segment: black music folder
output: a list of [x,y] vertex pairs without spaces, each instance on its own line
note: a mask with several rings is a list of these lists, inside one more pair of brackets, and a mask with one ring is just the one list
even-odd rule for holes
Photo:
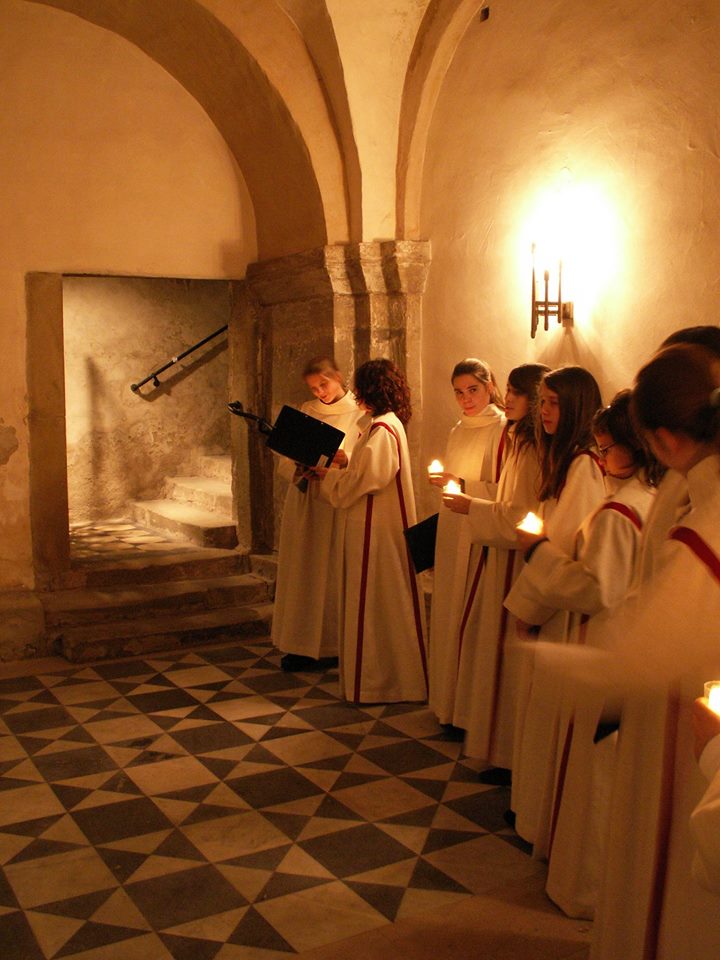
[[415,570],[418,574],[433,567],[439,514],[434,514],[404,531]]
[[[310,467],[329,464],[339,448],[345,436],[344,432],[295,408],[285,405],[281,409],[267,438],[267,446],[274,451],[296,462]],[[327,458],[326,462],[320,463],[323,458]]]

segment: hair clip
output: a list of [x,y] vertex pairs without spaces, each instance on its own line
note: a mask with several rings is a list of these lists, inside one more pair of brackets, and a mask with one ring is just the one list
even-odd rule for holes
[[720,387],[716,387],[710,394],[710,406],[714,408],[720,407]]

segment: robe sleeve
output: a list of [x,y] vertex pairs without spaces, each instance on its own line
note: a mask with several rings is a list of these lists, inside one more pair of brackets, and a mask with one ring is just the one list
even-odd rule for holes
[[500,502],[488,497],[472,500],[468,515],[468,525],[472,541],[499,548],[512,549],[517,546],[516,526],[530,510],[537,510],[537,461],[533,451],[525,448],[516,458],[512,457],[506,461],[504,471],[513,470],[514,482],[506,489]]
[[366,442],[358,445],[348,466],[344,469],[330,469],[321,483],[321,495],[335,507],[348,508],[363,497],[377,493],[389,485],[393,480],[398,472],[400,465],[398,442],[393,433],[381,423],[372,425]]
[[576,561],[571,558],[550,541],[540,545],[523,571],[525,596],[546,606],[591,615],[615,606],[623,600],[629,591],[633,575],[635,555],[639,540],[639,530],[628,517],[611,508],[599,510],[593,521],[581,557]]
[[[574,459],[569,468],[566,482],[546,528],[551,544],[541,544],[534,554],[552,549],[570,560],[573,553],[577,532],[586,516],[595,510],[605,497],[605,492],[600,468],[592,457],[582,454]],[[530,573],[531,564],[525,564],[503,605],[519,619],[532,624],[543,624],[559,609],[549,603],[547,596],[536,589]]]

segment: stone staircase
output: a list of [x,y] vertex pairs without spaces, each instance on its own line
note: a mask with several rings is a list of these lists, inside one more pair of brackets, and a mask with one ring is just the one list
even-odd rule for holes
[[83,585],[46,594],[43,599],[47,636],[51,649],[73,662],[142,655],[191,645],[267,635],[269,631],[274,590],[274,558],[263,556],[254,557],[243,551],[212,548],[161,556],[136,556],[127,560],[89,566],[83,571]]
[[166,498],[147,501],[134,501],[131,506],[133,519],[141,526],[177,538],[193,542],[199,546],[231,549],[237,545],[236,527],[232,515],[231,460],[229,455],[201,457],[200,475],[170,478],[166,482]]

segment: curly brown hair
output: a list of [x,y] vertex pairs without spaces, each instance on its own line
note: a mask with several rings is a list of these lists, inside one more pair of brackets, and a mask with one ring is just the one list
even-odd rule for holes
[[403,425],[407,425],[412,415],[410,391],[407,381],[402,371],[390,360],[382,358],[367,361],[358,368],[354,376],[354,392],[357,400],[365,404],[374,416],[393,411]]

